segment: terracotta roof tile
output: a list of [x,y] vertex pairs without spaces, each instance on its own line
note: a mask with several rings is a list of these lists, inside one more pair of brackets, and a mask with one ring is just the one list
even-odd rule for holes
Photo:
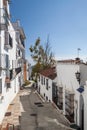
[[55,79],[57,75],[55,69],[56,68],[50,68],[46,69],[40,72],[40,74],[53,80],[54,79]]
[[76,63],[74,64],[82,63],[82,61],[78,58],[74,59],[70,59],[62,60],[58,60],[59,63]]

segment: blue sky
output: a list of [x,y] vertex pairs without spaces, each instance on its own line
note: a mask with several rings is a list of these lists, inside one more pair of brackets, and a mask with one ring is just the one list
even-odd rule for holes
[[14,20],[18,19],[21,21],[21,25],[22,25],[25,31],[26,37],[26,57],[30,58],[29,48],[31,44],[34,44],[37,38],[40,37],[41,39],[41,43],[44,44],[46,42],[48,34],[49,34],[50,43],[52,48],[52,50],[57,58],[73,58],[77,57],[77,48],[81,48],[80,55],[81,58],[83,58],[87,59],[87,0],[43,0],[12,0],[11,5],[11,9],[12,19]]

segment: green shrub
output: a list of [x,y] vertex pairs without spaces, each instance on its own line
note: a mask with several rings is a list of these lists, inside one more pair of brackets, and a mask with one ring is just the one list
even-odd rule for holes
[[24,84],[24,86],[26,86],[32,83],[28,80],[26,80]]

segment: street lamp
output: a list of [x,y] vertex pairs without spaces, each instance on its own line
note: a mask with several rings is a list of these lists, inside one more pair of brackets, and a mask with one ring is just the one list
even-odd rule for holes
[[81,49],[79,48],[77,48],[77,55],[79,59],[79,51],[81,51]]

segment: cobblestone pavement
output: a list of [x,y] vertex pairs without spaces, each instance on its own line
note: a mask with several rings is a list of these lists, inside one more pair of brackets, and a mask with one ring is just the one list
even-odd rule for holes
[[31,89],[31,90],[27,88],[27,92],[26,90],[22,90],[25,91],[20,94],[21,110],[22,113],[21,114],[20,122],[21,130],[71,130],[71,128],[69,128],[69,124],[62,114],[50,103],[44,102],[42,102],[38,95],[35,91]]

